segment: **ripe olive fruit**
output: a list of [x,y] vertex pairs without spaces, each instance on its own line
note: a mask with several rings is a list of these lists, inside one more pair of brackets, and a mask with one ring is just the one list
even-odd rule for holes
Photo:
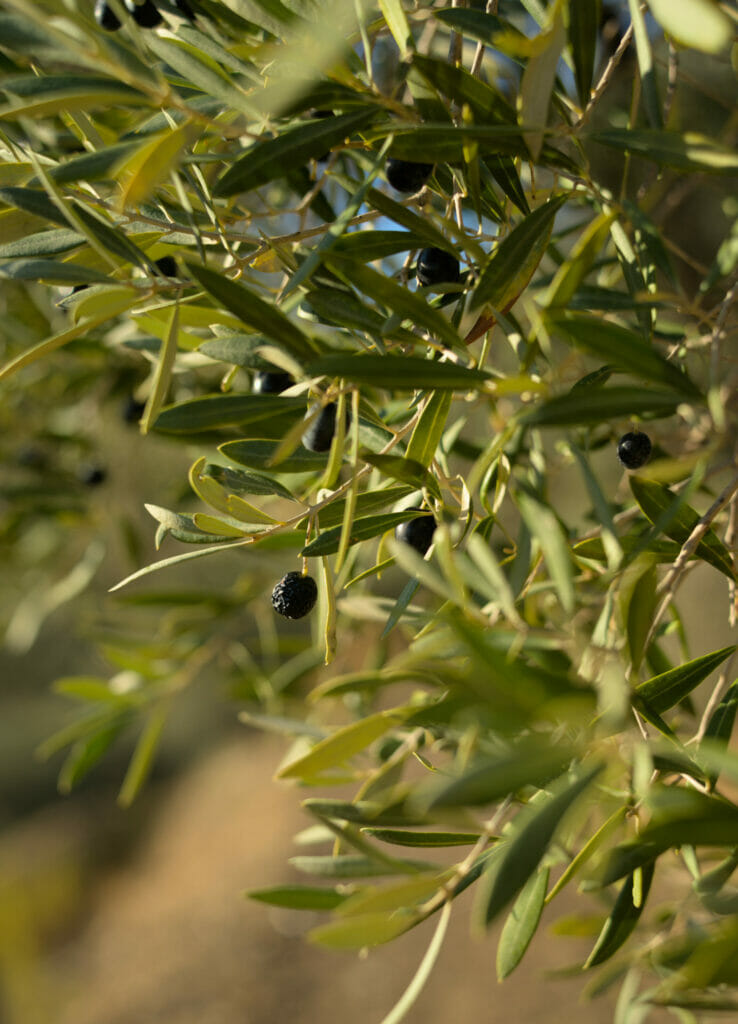
[[136,23],[142,27],[153,28],[160,24],[163,20],[162,15],[151,0],[144,0],[139,4],[135,3],[135,0],[124,0],[125,5]]
[[105,482],[107,478],[107,471],[104,466],[97,463],[82,463],[77,470],[77,476],[80,482],[86,486],[95,487]]
[[170,255],[166,255],[156,260],[155,265],[159,271],[163,276],[174,277],[178,276],[178,270],[176,261],[174,257]]
[[388,158],[385,169],[387,179],[390,185],[396,190],[403,193],[416,193],[424,186],[433,170],[432,164],[410,162],[394,158]]
[[318,594],[317,585],[313,577],[301,573],[297,571],[290,571],[275,586],[272,593],[272,605],[277,613],[289,619],[298,619],[304,617],[312,610],[316,603]]
[[[317,417],[310,425],[302,436],[302,442],[305,448],[316,453],[326,452],[330,449],[335,431],[337,403],[333,402],[324,406]],[[350,410],[346,409],[345,423],[347,428],[351,420]]]
[[106,0],[96,0],[94,12],[94,16],[97,23],[100,27],[108,31],[117,31],[121,26],[121,22],[115,13],[109,6]]
[[278,394],[290,387],[295,381],[289,373],[283,372],[258,371],[254,375],[252,383],[252,394]]
[[439,284],[458,283],[460,276],[458,260],[450,253],[441,249],[433,247],[429,247],[422,250],[417,260],[416,271],[417,281],[424,286],[433,286]]
[[652,447],[650,439],[645,433],[637,432],[628,432],[620,438],[617,448],[617,456],[622,465],[629,470],[637,469],[646,464],[650,458]]
[[395,529],[395,538],[399,541],[407,544],[416,550],[419,554],[424,555],[431,545],[437,522],[432,514],[427,514],[399,524]]

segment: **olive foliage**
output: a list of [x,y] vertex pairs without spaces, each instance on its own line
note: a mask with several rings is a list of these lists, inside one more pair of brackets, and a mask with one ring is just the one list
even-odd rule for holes
[[[0,5],[0,274],[29,329],[6,322],[0,380],[6,417],[29,415],[23,384],[60,365],[78,393],[120,361],[145,373],[128,412],[143,433],[186,445],[193,461],[175,508],[147,494],[157,550],[118,586],[152,618],[166,610],[173,632],[107,643],[116,676],[61,680],[57,685],[82,711],[45,744],[48,755],[65,749],[62,788],[74,786],[126,730],[137,737],[120,797],[128,805],[145,781],[172,706],[206,662],[247,702],[244,722],[286,733],[291,743],[278,776],[327,793],[305,798],[314,848],[290,862],[307,880],[251,893],[263,903],[326,913],[307,938],[331,949],[356,950],[386,942],[433,917],[427,956],[393,1016],[398,1021],[433,968],[456,895],[474,886],[473,929],[504,920],[496,961],[502,979],[520,963],[548,903],[568,885],[597,890],[605,910],[582,976],[592,996],[622,982],[620,1021],[642,1021],[653,1005],[693,1012],[738,1008],[738,891],[729,884],[738,860],[738,759],[728,746],[738,703],[733,644],[706,650],[686,629],[679,588],[696,573],[724,594],[715,612],[734,633],[736,497],[735,225],[734,3],[709,0],[663,0],[604,6],[596,0],[507,0],[447,4],[421,0],[156,0],[163,20],[148,29],[119,0],[108,0],[105,28],[90,1],[8,0]],[[269,595],[284,573],[301,571],[318,581],[318,604],[298,626],[274,617]],[[675,230],[673,211],[694,197],[716,211],[702,248]],[[216,595],[198,582],[203,559],[226,559],[238,580]],[[650,460],[630,473],[617,462],[619,438],[648,435]],[[679,893],[666,911],[648,903],[654,877]],[[161,584],[171,566],[187,567],[192,582],[185,594]],[[416,277],[419,253],[435,253],[431,278]],[[36,514],[59,514],[52,498]]]

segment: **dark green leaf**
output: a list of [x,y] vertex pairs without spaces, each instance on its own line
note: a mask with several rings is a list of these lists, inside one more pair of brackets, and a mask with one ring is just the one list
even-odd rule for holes
[[449,362],[432,361],[419,356],[368,354],[339,354],[325,356],[308,365],[307,371],[310,376],[324,376],[340,378],[389,390],[441,389],[466,390],[481,388],[490,378],[488,373]]
[[606,422],[636,414],[642,417],[662,418],[672,415],[684,397],[676,393],[636,387],[605,387],[580,389],[552,398],[534,407],[520,419],[525,426],[570,426]]
[[[738,679],[731,684],[710,717],[704,736],[704,741],[719,747],[727,747],[731,737],[736,715],[738,708]],[[719,776],[719,771],[713,771],[710,776],[711,785],[714,786]]]
[[280,414],[295,422],[305,414],[305,398],[286,398],[276,395],[215,394],[191,399],[163,409],[154,423],[154,429],[166,433],[193,433],[231,426],[251,424]]
[[733,645],[695,659],[678,667],[656,676],[642,683],[635,688],[635,694],[659,714],[673,707],[693,690],[737,648]]
[[639,882],[640,898],[637,904],[634,899],[635,872],[629,875],[622,887],[612,910],[584,966],[586,968],[594,967],[608,960],[626,941],[635,927],[643,911],[649,893],[654,872],[654,862],[648,862],[635,871],[642,873]]
[[474,309],[487,304],[497,311],[505,312],[523,291],[530,281],[548,246],[556,213],[563,204],[565,197],[560,196],[540,206],[519,223],[498,245],[486,266],[482,269],[479,281],[474,292],[471,305]]
[[693,399],[700,398],[700,391],[685,373],[675,365],[663,358],[653,346],[646,342],[640,334],[602,318],[575,313],[560,313],[547,316],[551,326],[570,343],[609,361],[621,369],[681,392]]
[[662,114],[654,60],[649,34],[639,0],[628,0],[628,4],[631,18],[640,75],[643,102],[647,117],[653,129],[660,129],[663,124]]
[[571,749],[547,746],[539,742],[521,741],[501,756],[474,764],[458,778],[449,780],[445,779],[427,783],[419,797],[423,807],[429,810],[441,807],[479,806],[497,802],[528,785],[541,787],[560,774],[571,760],[573,753]]
[[289,863],[297,870],[307,874],[330,878],[351,878],[403,874],[409,871],[421,871],[434,867],[425,862],[394,859],[390,862],[356,854],[333,856],[326,855],[298,856],[289,859]]
[[[362,493],[357,496],[354,512],[357,519],[368,516],[395,502],[410,493],[410,486],[398,486]],[[319,524],[322,530],[342,523],[345,510],[345,499],[341,498],[321,509],[318,515]],[[382,458],[365,452],[364,459],[370,462],[375,458]]]
[[[635,474],[630,477],[631,490],[643,513],[652,523],[661,522],[666,515],[669,519],[662,527],[664,533],[679,544],[684,544],[701,519],[696,511],[664,485],[656,481],[644,479]],[[707,562],[731,579],[735,578],[731,553],[711,528],[700,541],[696,549],[696,556]]]
[[365,827],[361,831],[371,837],[390,844],[411,847],[441,848],[475,844],[479,839],[479,833],[419,831],[370,827]]
[[375,108],[371,107],[336,116],[319,119],[288,130],[275,138],[257,142],[247,150],[245,154],[232,164],[214,186],[213,193],[216,197],[226,197],[253,190],[273,180],[283,177],[288,167],[301,164],[310,159],[319,157],[333,146],[342,143],[345,138],[369,123],[375,115]]
[[734,149],[724,147],[708,137],[692,132],[661,131],[646,129],[608,129],[587,133],[591,140],[610,147],[630,152],[638,156],[688,172],[705,172],[719,174],[734,175],[738,169],[738,155]]
[[234,281],[223,274],[201,265],[186,261],[187,268],[198,283],[219,303],[249,326],[262,333],[299,359],[309,358],[313,353],[312,343],[302,330],[273,305],[265,301],[244,285]]
[[[270,470],[280,442],[256,439],[257,440],[241,440],[223,443],[219,448],[223,455],[240,465],[259,470]],[[276,469],[280,473],[296,473],[307,472],[325,468],[326,453],[315,453],[299,446],[295,451],[280,461]]]
[[516,898],[538,866],[566,812],[581,796],[603,768],[598,764],[569,782],[563,780],[540,801],[520,812],[513,824],[510,836],[499,859],[494,860],[485,876],[478,906],[479,918],[484,927],[488,927],[509,902]]
[[589,100],[593,77],[597,44],[600,27],[601,11],[601,0],[570,0],[568,34],[573,57],[578,96],[582,108],[586,107]]
[[463,344],[456,330],[440,312],[428,304],[422,296],[412,292],[371,268],[361,263],[330,252],[326,257],[326,264],[350,284],[385,306],[395,314],[425,328],[452,348],[463,348]]
[[[349,546],[378,536],[392,529],[399,524],[415,518],[423,513],[417,510],[407,510],[400,512],[393,512],[354,520],[351,526],[349,536]],[[335,553],[339,548],[342,529],[342,525],[330,528],[322,533],[301,551],[302,557],[316,557]]]

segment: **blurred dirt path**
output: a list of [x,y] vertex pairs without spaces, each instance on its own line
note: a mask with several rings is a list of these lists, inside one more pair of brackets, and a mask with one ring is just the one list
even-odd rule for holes
[[[297,791],[271,781],[283,749],[277,741],[249,735],[208,758],[170,788],[134,861],[111,875],[99,888],[93,912],[79,937],[54,953],[49,965],[59,1013],[56,1024],[279,1024],[284,1020],[309,1024],[379,1024],[409,982],[431,937],[432,924],[414,930],[390,946],[376,948],[367,958],[321,951],[304,943],[300,933],[319,920],[309,915],[276,911],[240,898],[243,889],[289,880],[286,858],[294,852],[291,836],[309,823],[299,810]],[[468,901],[455,911],[436,972],[406,1020],[411,1024],[445,1024],[465,1020],[495,1024],[600,1024],[612,1021],[612,1004],[602,1000],[582,1006],[579,1002],[580,980],[548,980],[541,972],[576,960],[590,945],[567,939],[551,939],[544,926],[519,970],[502,986],[495,980],[496,935],[479,944],[468,937]],[[571,902],[557,907],[556,917],[573,909]],[[593,908],[585,903],[578,908],[587,913]]]

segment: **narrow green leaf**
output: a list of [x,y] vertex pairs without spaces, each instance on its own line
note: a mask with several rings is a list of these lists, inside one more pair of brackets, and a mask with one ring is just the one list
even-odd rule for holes
[[152,385],[140,423],[141,432],[145,434],[151,429],[166,398],[168,392],[177,351],[177,345],[179,329],[179,302],[171,308],[168,330],[161,347]]
[[578,95],[581,107],[585,108],[590,98],[600,26],[601,14],[601,0],[570,0],[569,12],[568,36],[573,58]]
[[434,458],[445,428],[453,397],[451,391],[443,388],[432,392],[425,405],[411,436],[406,453],[406,458],[428,467]]
[[202,469],[202,475],[211,478],[219,483],[229,494],[240,495],[246,494],[253,495],[277,495],[288,500],[295,500],[294,496],[284,485],[268,476],[256,473],[250,473],[211,463],[206,462]]
[[416,488],[426,488],[440,500],[440,489],[433,475],[420,463],[404,457],[378,454],[363,452],[361,456],[364,461],[380,469],[384,475],[403,482]]
[[427,832],[371,827],[366,827],[361,830],[371,837],[390,844],[411,847],[443,848],[464,845],[471,845],[479,840],[479,833],[449,832]]
[[[379,511],[388,505],[393,504],[411,492],[411,486],[397,486],[374,491],[365,492],[357,496],[354,512],[357,519],[361,519]],[[318,514],[318,519],[321,530],[342,524],[346,505],[345,499],[341,498],[323,508]],[[364,459],[374,464],[373,460],[378,457],[365,452]]]
[[405,355],[399,356],[375,354],[327,355],[308,365],[306,372],[311,376],[341,377],[361,384],[367,384],[387,390],[443,389],[462,390],[481,389],[490,378],[488,373],[449,362],[431,361],[422,357]]
[[573,248],[567,259],[558,270],[543,301],[544,306],[564,308],[568,306],[577,290],[588,274],[598,254],[609,236],[611,225],[615,215],[602,213],[589,224]]
[[401,874],[411,871],[430,870],[434,866],[424,862],[394,859],[390,862],[358,854],[346,854],[333,857],[329,855],[297,856],[289,859],[289,863],[297,870],[313,876],[329,878],[354,878]]
[[[668,487],[655,481],[646,479],[634,474],[629,479],[631,490],[644,515],[654,524],[671,510],[671,515],[663,530],[671,539],[681,544],[685,543],[694,529],[698,525],[700,518],[695,510],[671,491]],[[735,578],[731,553],[711,528],[700,541],[695,552],[697,556],[717,569],[731,579]]]
[[285,349],[299,360],[309,358],[313,353],[312,343],[299,327],[273,305],[265,301],[244,285],[234,281],[223,274],[201,265],[185,261],[189,271],[195,279],[213,298],[241,320],[246,325],[266,335],[280,347]]
[[318,157],[370,122],[377,112],[374,107],[366,107],[357,111],[313,121],[285,131],[277,137],[257,142],[247,150],[245,154],[235,161],[215,184],[213,194],[217,197],[226,197],[252,190],[284,176],[289,167],[298,166],[309,159]]
[[[614,906],[591,952],[584,965],[585,970],[598,965],[609,959],[626,941],[634,929],[643,911],[649,893],[654,872],[654,862],[649,862],[640,867],[626,879],[619,893]],[[640,885],[640,898],[637,904],[634,898],[635,879],[637,872],[641,872]]]
[[617,149],[630,152],[640,157],[687,172],[702,172],[733,175],[738,171],[738,155],[734,149],[728,148],[708,137],[695,132],[658,131],[649,129],[613,129],[596,130],[584,135],[592,141]]
[[474,763],[458,778],[429,781],[418,793],[418,804],[426,811],[446,807],[481,806],[497,802],[529,785],[541,787],[560,774],[572,760],[573,750],[562,746],[552,747],[543,745],[540,741],[521,740],[506,753],[496,758],[485,759],[478,763]]
[[369,913],[335,921],[313,929],[307,934],[308,941],[331,949],[354,950],[370,947],[389,942],[418,923],[419,919],[418,911],[406,910],[398,911]]
[[288,398],[271,395],[215,394],[190,399],[162,409],[153,425],[155,430],[166,433],[193,433],[226,427],[251,424],[278,415],[285,416],[296,421],[305,414],[305,398]]
[[242,86],[236,81],[235,77],[220,67],[218,63],[194,46],[182,40],[163,36],[155,31],[147,34],[147,44],[152,50],[189,83],[218,100],[224,107],[229,106],[250,118],[255,115],[255,105]]
[[[526,64],[520,87],[520,106],[521,120],[524,125],[538,125],[545,127],[548,121],[548,113],[556,77],[556,72],[560,56],[566,41],[562,7],[559,3],[552,8],[552,23],[549,29],[540,35],[536,41],[539,45]],[[524,138],[534,161],[538,160],[543,145],[544,131],[525,132]]]
[[660,129],[663,124],[662,120],[661,105],[656,78],[655,67],[651,44],[644,16],[641,10],[639,0],[628,0],[628,4],[632,22],[641,82],[641,87],[646,115],[653,129]]
[[442,871],[436,871],[426,874],[416,874],[408,879],[381,883],[363,888],[349,898],[341,907],[338,913],[339,917],[356,917],[371,913],[414,909],[415,905],[437,893],[441,885],[453,876],[453,868]]
[[[731,737],[738,707],[738,679],[732,683],[711,715],[702,742],[714,746],[727,748]],[[719,776],[719,770],[713,770],[710,775],[710,781],[713,788]]]
[[361,263],[330,252],[326,257],[326,264],[350,284],[363,292],[401,318],[410,320],[415,324],[425,327],[428,331],[450,347],[459,349],[463,348],[463,344],[456,330],[440,311],[429,305],[421,295],[410,291],[377,271]]
[[612,363],[621,369],[683,393],[693,399],[702,397],[699,389],[681,369],[661,356],[656,349],[638,333],[601,318],[578,313],[549,313],[547,318],[552,328],[570,343]]
[[[241,465],[258,470],[270,470],[281,442],[256,439],[227,442],[219,446],[219,450],[224,456]],[[306,449],[300,445],[288,456],[280,460],[278,466],[278,473],[302,473],[325,468],[326,453],[315,453]]]
[[400,51],[401,58],[405,60],[409,51],[414,49],[414,41],[400,0],[378,0],[380,9]]
[[604,387],[600,388],[582,388],[547,400],[535,406],[521,417],[521,423],[527,426],[571,426],[607,422],[632,415],[659,417],[668,417],[674,413],[684,397],[678,393],[646,388],[626,387]]
[[0,278],[5,278],[17,280],[42,281],[48,284],[65,285],[96,283],[109,283],[110,279],[104,274],[97,270],[59,261],[44,259],[25,258],[12,260],[0,264]]
[[635,693],[659,714],[673,707],[688,695],[736,649],[736,645],[732,645],[692,660],[678,667],[653,677],[635,687]]
[[549,244],[555,216],[565,200],[565,196],[559,196],[541,205],[525,218],[500,242],[482,271],[471,301],[471,308],[475,309],[487,303],[499,312],[506,312],[529,283]]
[[333,910],[338,907],[348,896],[334,889],[296,885],[284,885],[246,892],[247,898],[273,906],[297,910],[326,911]]
[[576,602],[573,565],[569,543],[560,522],[550,507],[531,495],[523,491],[519,491],[516,499],[523,518],[531,533],[537,540],[563,608],[569,615],[573,612]]
[[564,871],[552,888],[546,898],[546,904],[551,901],[594,855],[602,844],[625,820],[628,808],[622,807],[616,810],[591,836]]
[[153,762],[169,712],[168,702],[161,702],[150,714],[148,720],[139,737],[120,790],[117,803],[126,808],[131,805],[143,786],[151,770]]
[[602,769],[602,765],[597,765],[567,783],[563,780],[541,801],[519,813],[511,829],[510,838],[506,843],[499,859],[493,861],[483,881],[478,904],[476,908],[479,921],[486,929],[510,901],[515,899],[535,870],[546,851],[566,811],[578,800]]
[[498,981],[502,981],[511,974],[521,961],[537,929],[543,909],[550,869],[546,868],[539,871],[531,877],[521,891],[505,922],[498,944],[496,965]]
[[13,258],[28,258],[55,255],[77,248],[85,243],[84,237],[73,231],[66,229],[55,229],[35,233],[0,246],[0,259]]
[[[423,513],[417,510],[400,511],[354,519],[351,526],[347,545],[351,546],[362,541],[371,539],[394,529],[397,525],[417,517]],[[324,531],[301,551],[302,557],[316,557],[332,554],[338,551],[343,527],[339,525]]]
[[411,707],[401,707],[371,715],[340,729],[315,745],[307,754],[288,764],[279,771],[277,778],[314,778],[327,770],[341,765],[360,752],[389,730],[397,726],[417,708]]

